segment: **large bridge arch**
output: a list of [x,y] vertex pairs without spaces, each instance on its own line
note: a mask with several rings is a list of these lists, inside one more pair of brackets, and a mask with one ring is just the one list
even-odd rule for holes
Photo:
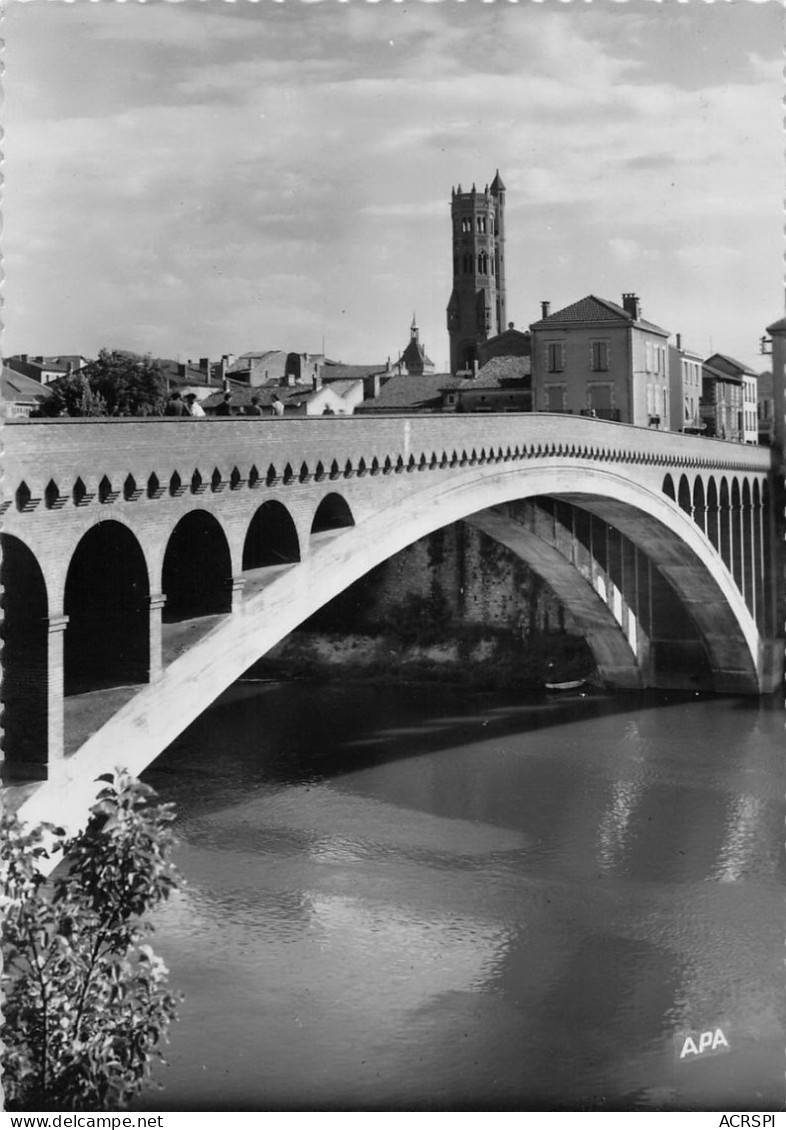
[[[405,503],[385,510],[341,538],[343,565],[340,588],[334,577],[325,578],[332,591],[326,594],[326,584],[321,585],[313,611],[373,567],[433,530],[502,504],[536,496],[560,498],[596,515],[625,535],[649,557],[671,585],[697,627],[707,653],[717,691],[758,693],[760,670],[759,639],[757,627],[729,570],[694,520],[660,490],[645,487],[613,471],[571,462],[527,467],[525,475],[518,469],[486,468],[480,473],[420,492]],[[349,543],[358,538],[358,553],[348,560]],[[393,516],[399,508],[402,512],[399,521]]]

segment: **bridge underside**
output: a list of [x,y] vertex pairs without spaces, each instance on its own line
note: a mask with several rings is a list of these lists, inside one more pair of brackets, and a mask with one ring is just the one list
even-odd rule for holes
[[717,584],[677,535],[628,505],[600,497],[567,493],[506,504],[469,516],[467,522],[509,548],[550,586],[581,630],[593,654],[601,679],[612,688],[694,689],[722,693],[756,694],[775,689],[780,678],[776,663],[770,674],[754,662],[739,624]]

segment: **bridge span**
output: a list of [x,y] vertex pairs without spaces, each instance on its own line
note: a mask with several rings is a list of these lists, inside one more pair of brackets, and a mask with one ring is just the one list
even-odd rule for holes
[[774,455],[766,449],[553,413],[275,419],[89,419],[10,423],[5,427],[3,525],[5,778],[31,781],[25,815],[52,818],[54,798],[60,811],[85,811],[97,773],[122,764],[139,773],[248,667],[313,613],[380,562],[438,528],[467,520],[517,553],[553,588],[583,631],[605,682],[616,687],[693,687],[723,692],[765,695],[783,686],[783,642]]

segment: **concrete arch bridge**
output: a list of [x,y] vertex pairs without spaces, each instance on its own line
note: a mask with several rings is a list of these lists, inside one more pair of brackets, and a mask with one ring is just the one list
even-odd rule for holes
[[96,775],[120,763],[138,773],[259,657],[368,570],[434,530],[463,519],[509,547],[549,584],[582,629],[604,680],[617,687],[701,687],[719,692],[766,695],[783,685],[783,643],[774,456],[770,450],[556,414],[493,414],[465,416],[361,417],[278,420],[93,419],[10,423],[5,428],[3,525],[5,777],[29,782],[23,811],[31,818],[87,809]]

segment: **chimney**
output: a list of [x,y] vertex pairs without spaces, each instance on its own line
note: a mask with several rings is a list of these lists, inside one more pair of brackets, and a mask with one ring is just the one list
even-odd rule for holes
[[378,397],[381,389],[381,382],[379,374],[373,374],[363,378],[363,396],[364,400],[374,399]]
[[186,362],[178,362],[177,369],[178,367],[178,376],[182,378],[187,378],[188,372],[188,367]]
[[622,305],[626,312],[635,320],[640,320],[641,314],[640,299],[633,293],[623,293],[622,298]]
[[312,386],[314,391],[319,391],[322,387],[322,378],[318,373],[314,373],[312,380]]
[[29,355],[27,354],[21,354],[20,357],[21,362],[27,364]]
[[541,301],[542,320],[548,318],[550,314],[550,301]]
[[199,358],[199,368],[202,375],[207,384],[210,382],[210,363],[209,358]]
[[676,336],[676,347],[678,350],[682,350],[681,333],[677,333]]
[[70,360],[66,364],[66,368],[65,373],[66,377],[71,377],[73,373],[73,364]]
[[472,379],[477,379],[479,372],[479,361],[475,358],[472,363]]

